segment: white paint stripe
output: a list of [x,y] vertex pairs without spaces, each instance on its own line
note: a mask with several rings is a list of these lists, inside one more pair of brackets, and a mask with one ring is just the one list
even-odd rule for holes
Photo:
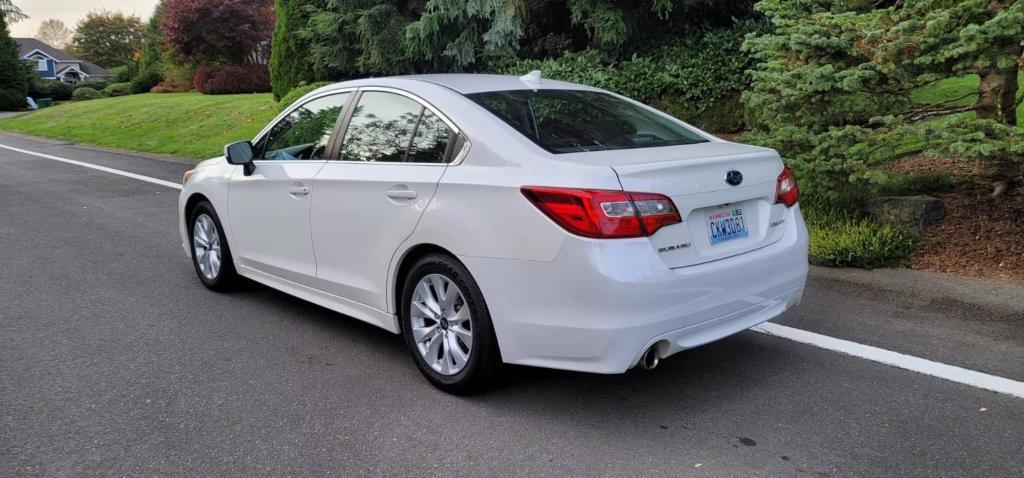
[[1024,383],[1000,377],[916,357],[802,330],[768,322],[750,329],[758,332],[829,350],[834,351],[939,378],[979,388],[1024,398]]
[[158,179],[129,172],[107,167],[46,154],[36,152],[0,144],[0,148],[25,154],[88,168],[126,177],[179,190],[183,187],[177,183]]
[[[904,354],[768,322],[750,329],[757,332],[841,353],[943,379],[979,388],[1024,398],[1024,383]],[[26,150],[0,144],[0,148],[106,172],[180,190],[180,184],[106,167]]]

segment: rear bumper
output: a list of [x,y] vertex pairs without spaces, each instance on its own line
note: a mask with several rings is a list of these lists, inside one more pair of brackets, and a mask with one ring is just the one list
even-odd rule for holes
[[597,373],[621,373],[634,366],[649,347],[656,344],[663,357],[728,336],[774,318],[801,301],[807,274],[807,233],[797,206],[787,212],[790,216],[782,239],[771,245],[733,257],[678,269],[667,268],[647,239],[595,240],[573,237],[566,240],[556,259],[550,262],[522,261],[474,257],[460,257],[475,277],[487,300],[504,362],[509,363]]

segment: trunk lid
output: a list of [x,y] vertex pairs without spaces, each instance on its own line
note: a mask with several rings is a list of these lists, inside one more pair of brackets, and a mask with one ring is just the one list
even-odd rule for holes
[[[775,150],[727,142],[713,142],[671,147],[574,153],[572,159],[582,162],[609,166],[615,171],[625,191],[659,193],[671,197],[683,220],[682,223],[661,228],[649,239],[662,260],[671,268],[684,267],[737,255],[772,244],[782,237],[786,206],[775,202],[777,179],[784,166]],[[726,175],[734,171],[742,174],[742,180],[734,185],[726,181]]]

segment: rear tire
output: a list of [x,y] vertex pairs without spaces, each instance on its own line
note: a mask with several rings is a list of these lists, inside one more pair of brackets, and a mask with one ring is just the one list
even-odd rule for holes
[[211,204],[207,200],[199,203],[189,212],[188,233],[191,254],[194,267],[200,280],[208,289],[220,292],[233,290],[239,286],[240,279],[234,266],[230,248],[227,241],[219,218]]
[[497,342],[487,307],[480,289],[466,267],[450,255],[430,254],[418,260],[412,267],[405,280],[401,295],[400,322],[406,344],[418,368],[431,384],[448,393],[463,395],[479,392],[489,385],[497,372],[501,361]]

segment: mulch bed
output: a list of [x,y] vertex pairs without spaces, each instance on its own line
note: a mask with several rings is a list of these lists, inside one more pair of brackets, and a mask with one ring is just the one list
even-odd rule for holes
[[994,279],[1024,284],[1024,188],[1019,187],[1000,198],[992,199],[987,191],[938,194],[945,204],[947,214],[939,223],[924,232],[920,249],[912,256],[914,269],[929,270],[987,279]]

